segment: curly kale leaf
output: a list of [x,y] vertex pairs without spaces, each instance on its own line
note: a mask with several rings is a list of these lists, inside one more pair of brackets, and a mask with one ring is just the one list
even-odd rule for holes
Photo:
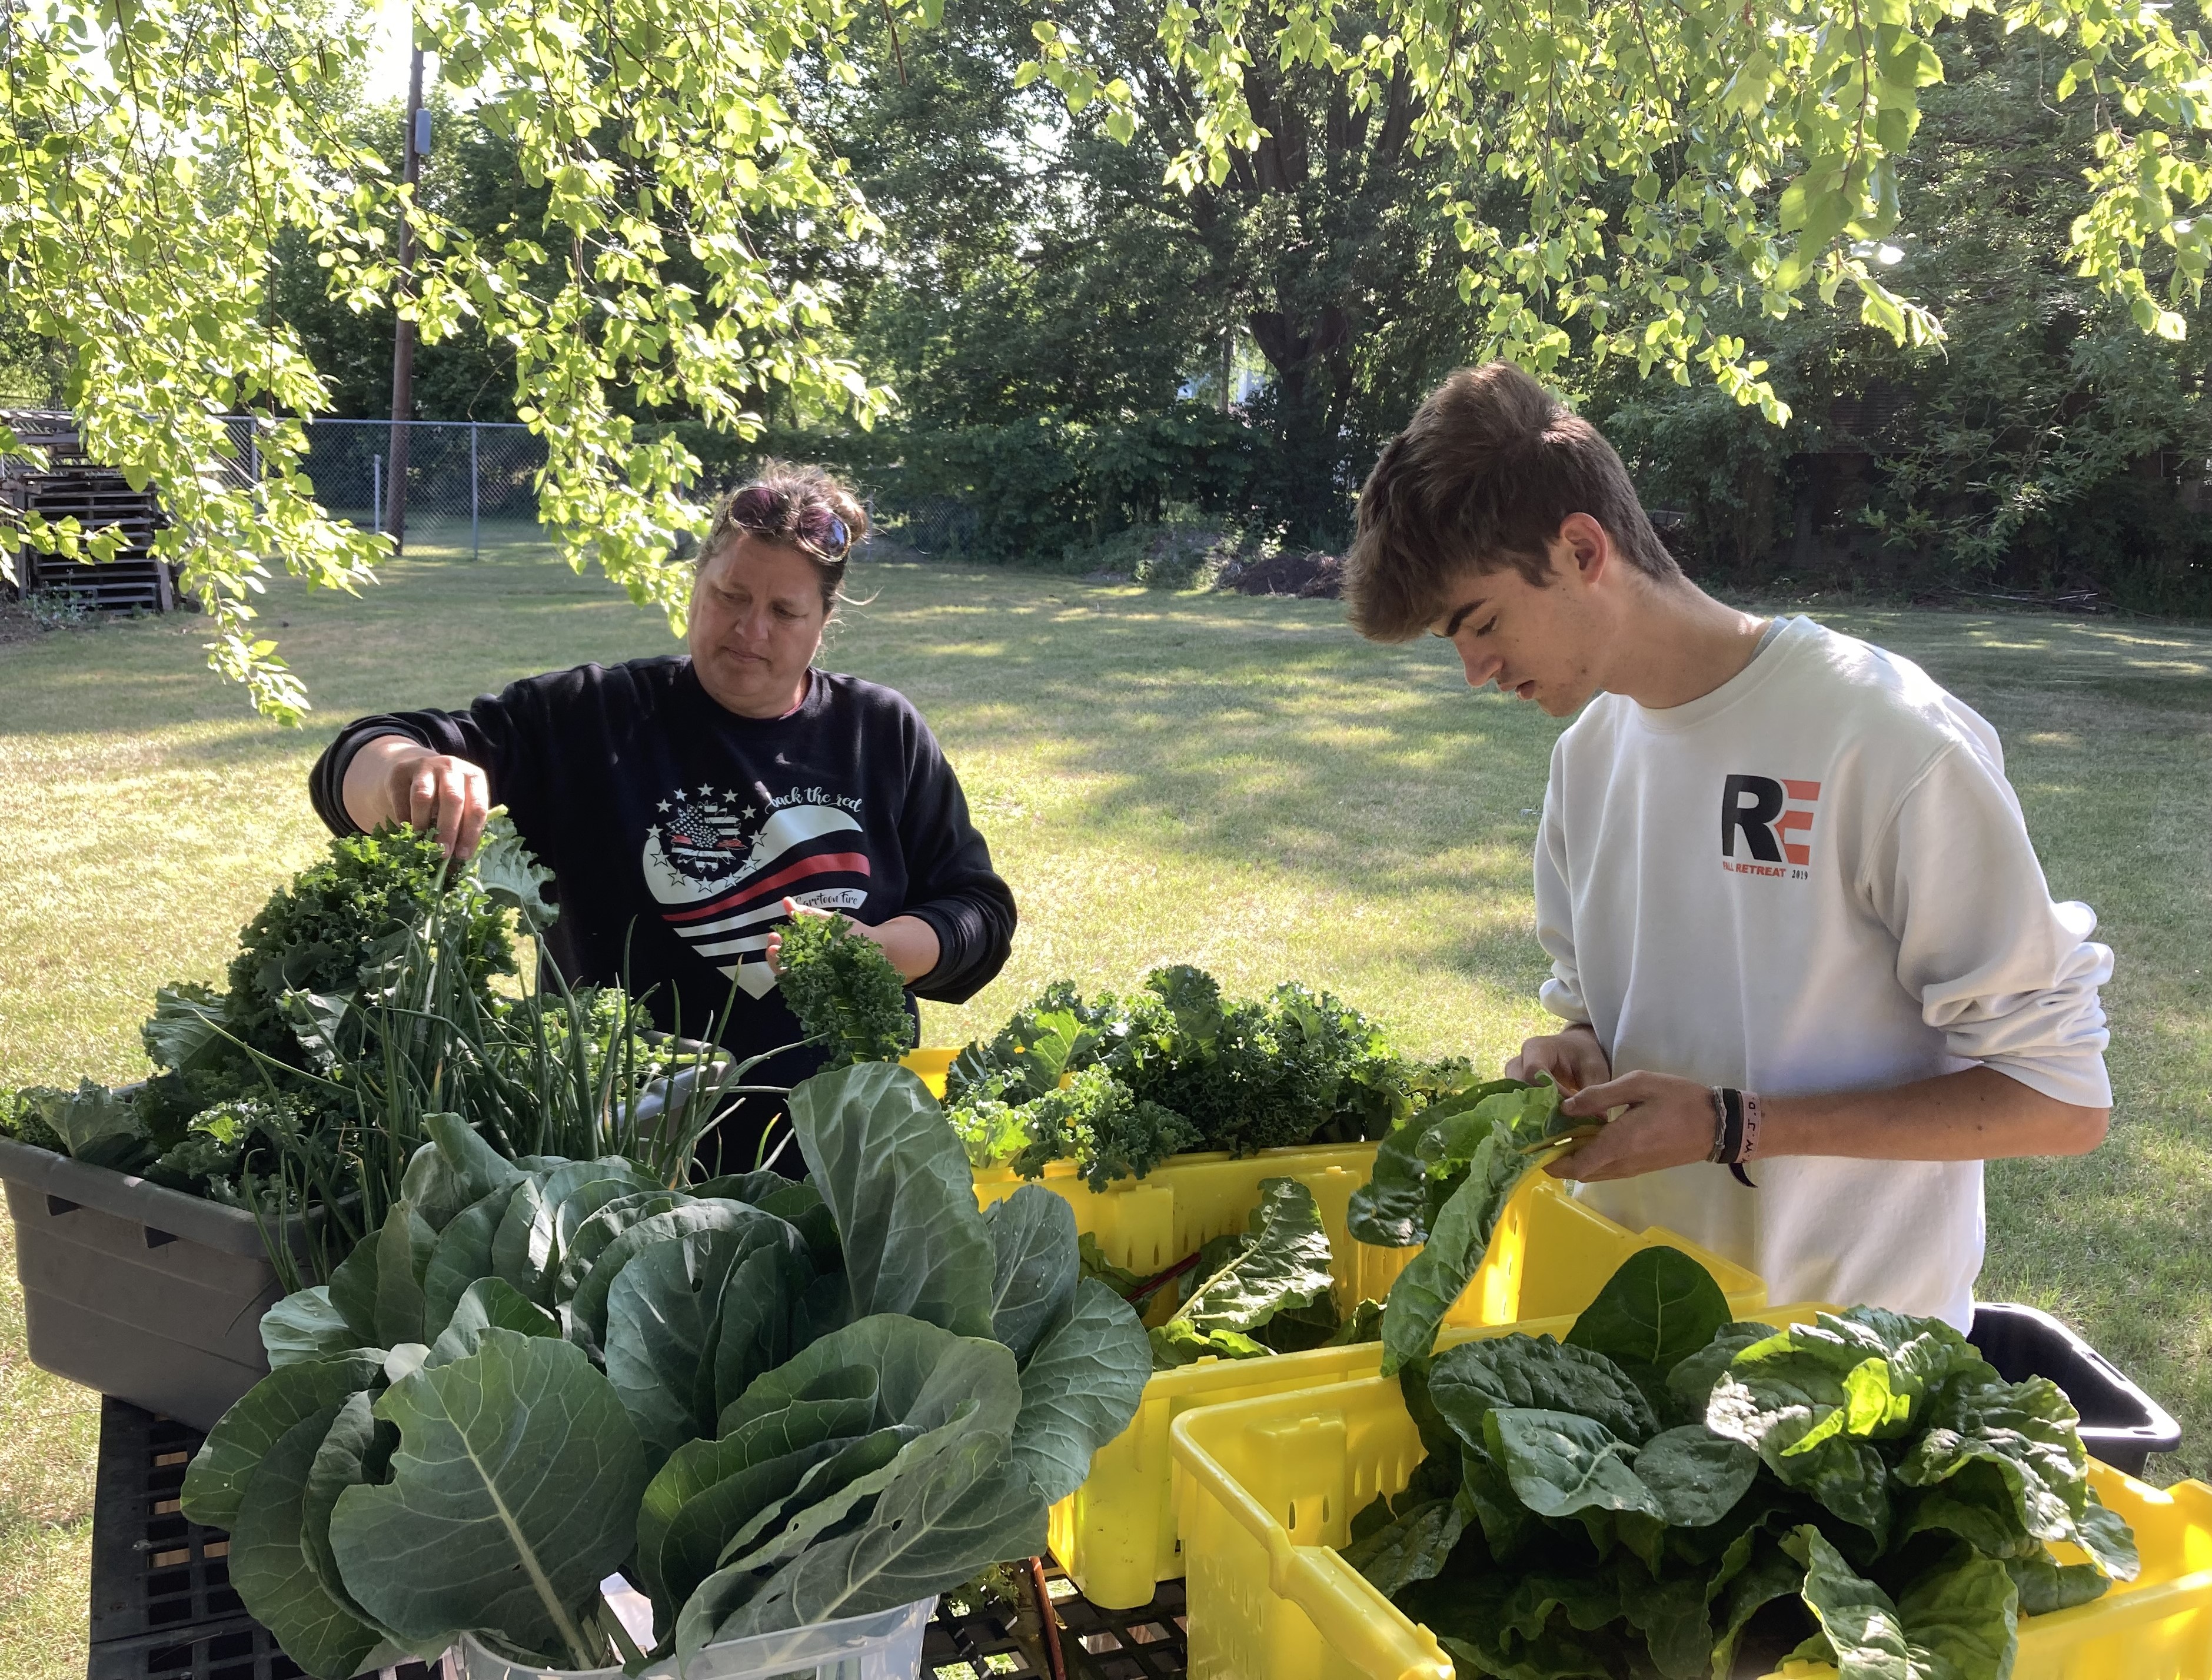
[[1070,1076],[1066,1084],[1018,1103],[1007,1103],[1001,1093],[1018,1093],[1024,1087],[1014,1075],[1000,1073],[972,1087],[947,1112],[975,1166],[1011,1166],[1024,1178],[1039,1178],[1050,1160],[1073,1159],[1090,1186],[1097,1190],[1117,1178],[1143,1178],[1169,1156],[1199,1147],[1199,1133],[1182,1116],[1134,1097],[1102,1067],[1093,1066]]
[[862,1062],[897,1061],[915,1044],[915,1026],[907,1005],[903,980],[879,946],[839,916],[805,916],[782,924],[780,985],[783,996],[811,1041],[825,1044],[831,1053],[824,1072]]
[[447,934],[467,977],[489,1007],[490,977],[514,971],[514,959],[502,912],[466,872],[451,871],[434,836],[388,825],[370,834],[334,838],[328,859],[303,871],[273,896],[241,933],[240,947],[228,970],[228,1030],[265,1056],[295,1064],[300,1053],[286,1010],[286,995],[347,995],[374,979],[435,907],[459,913],[447,922]]
[[289,1101],[248,1096],[232,1099],[192,1116],[182,1139],[159,1155],[145,1171],[149,1180],[233,1206],[242,1205],[241,1188],[246,1180],[248,1153],[257,1141],[280,1142],[297,1137],[302,1129],[301,1112]]

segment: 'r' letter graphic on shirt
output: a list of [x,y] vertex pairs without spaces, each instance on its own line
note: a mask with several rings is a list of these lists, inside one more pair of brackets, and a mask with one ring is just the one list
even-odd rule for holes
[[[1817,802],[1821,787],[1819,782],[1738,774],[1725,777],[1721,811],[1721,837],[1723,859],[1736,858],[1739,834],[1751,859],[1761,864],[1808,866],[1810,861],[1809,834],[1815,813],[1807,807]],[[1736,866],[1741,873],[1779,874],[1780,869],[1758,870]]]

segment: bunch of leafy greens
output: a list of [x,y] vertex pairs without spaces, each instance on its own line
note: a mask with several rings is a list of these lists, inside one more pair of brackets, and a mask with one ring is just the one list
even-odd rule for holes
[[830,1050],[827,1068],[838,1068],[860,1062],[896,1061],[915,1044],[916,1026],[906,997],[903,980],[880,947],[859,932],[842,916],[795,916],[781,927],[779,990],[811,1042]]
[[687,1173],[693,1145],[725,1102],[745,1090],[729,1057],[709,1043],[674,1039],[655,1031],[648,1008],[616,988],[569,989],[540,952],[541,989],[520,1001],[495,995],[489,981],[514,964],[504,917],[513,913],[538,942],[557,913],[544,893],[550,875],[531,859],[504,816],[495,816],[473,859],[448,870],[433,839],[398,830],[333,842],[331,860],[302,873],[248,927],[227,995],[190,986],[163,987],[143,1037],[161,1072],[136,1092],[30,1090],[12,1099],[12,1129],[20,1139],[268,1216],[271,1259],[295,1282],[301,1257],[278,1233],[284,1214],[314,1211],[307,1269],[319,1275],[384,1222],[433,1114],[461,1112],[507,1155],[633,1156],[661,1184]]
[[[975,1166],[1009,1166],[1036,1177],[1051,1159],[1074,1159],[1095,1188],[1119,1177],[1142,1177],[1170,1153],[1204,1149],[1247,1155],[1264,1148],[1378,1138],[1437,1093],[1462,1087],[1471,1077],[1462,1062],[1417,1069],[1394,1053],[1376,1024],[1330,996],[1288,983],[1260,1001],[1227,1001],[1211,976],[1188,965],[1156,969],[1133,994],[1085,1000],[1068,982],[1057,983],[1012,1018],[995,1037],[965,1046],[948,1073],[946,1105]],[[1103,1074],[1074,1104],[1059,1093],[1063,1076]]]
[[1626,1262],[1564,1341],[1516,1335],[1420,1351],[1400,1375],[1427,1455],[1403,1491],[1357,1515],[1344,1555],[1407,1613],[1435,1632],[1463,1674],[1505,1677],[1726,1676],[1753,1649],[1835,1665],[1845,1680],[2003,1680],[2012,1665],[2017,1617],[2083,1602],[2137,1571],[2132,1534],[2091,1489],[2075,1409],[2047,1379],[2008,1384],[1947,1324],[1862,1307],[1784,1328],[1735,1322],[1711,1275],[1679,1251],[1655,1246]]
[[985,1214],[936,1103],[911,1073],[878,1062],[820,1074],[793,1090],[789,1107],[811,1182],[750,1172],[672,1190],[626,1160],[504,1159],[456,1116],[435,1116],[386,1223],[321,1286],[288,1296],[262,1322],[273,1371],[221,1420],[187,1473],[185,1513],[232,1531],[231,1578],[248,1609],[316,1680],[342,1680],[401,1651],[429,1654],[465,1632],[525,1662],[580,1668],[642,1660],[600,1597],[602,1579],[624,1567],[654,1602],[659,1653],[897,1606],[955,1587],[987,1565],[1040,1549],[1047,1508],[1080,1484],[1094,1452],[1132,1419],[1147,1371],[1143,1329],[1109,1289],[1082,1277],[1072,1209],[1030,1185]]

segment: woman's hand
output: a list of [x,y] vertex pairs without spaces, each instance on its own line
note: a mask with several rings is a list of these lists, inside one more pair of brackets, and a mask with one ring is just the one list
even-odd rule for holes
[[1577,1024],[1557,1034],[1534,1038],[1525,1041],[1520,1054],[1506,1062],[1504,1077],[1532,1082],[1539,1072],[1548,1074],[1563,1091],[1571,1093],[1611,1079],[1610,1062],[1591,1026]]
[[[852,930],[879,946],[904,980],[910,983],[932,971],[939,964],[941,947],[934,928],[917,916],[900,916],[875,927],[860,923],[853,919],[804,904],[788,897],[782,902],[785,913],[794,919],[803,916],[832,918],[844,922]],[[771,973],[781,975],[781,933],[778,930],[769,932],[764,956]]]
[[476,849],[490,809],[488,777],[483,768],[466,759],[434,752],[402,735],[377,736],[358,747],[348,765],[343,793],[348,813],[366,831],[388,822],[405,822],[419,831],[434,831],[441,846],[455,861],[467,860]]
[[1571,1117],[1601,1120],[1611,1110],[1623,1111],[1570,1153],[1547,1168],[1553,1177],[1589,1182],[1624,1178],[1710,1159],[1714,1138],[1715,1117],[1711,1088],[1685,1078],[1638,1070],[1616,1080],[1585,1085],[1561,1103],[1560,1112]]

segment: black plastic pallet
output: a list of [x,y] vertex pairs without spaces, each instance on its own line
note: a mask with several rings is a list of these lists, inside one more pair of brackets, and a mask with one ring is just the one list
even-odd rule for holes
[[185,1469],[204,1438],[183,1425],[110,1397],[103,1400],[93,1540],[90,1638],[94,1647],[245,1620],[245,1609],[228,1582],[228,1534],[189,1522],[180,1513],[179,1499]]
[[[1068,1680],[1181,1680],[1188,1670],[1184,1585],[1179,1580],[1162,1583],[1152,1604],[1128,1612],[1108,1611],[1088,1603],[1059,1567],[1048,1565],[1047,1586],[1059,1622],[1060,1656]],[[950,1598],[942,1601],[925,1639],[921,1680],[1050,1680],[1048,1655],[1022,1633],[1017,1611],[1006,1606],[969,1609]]]

